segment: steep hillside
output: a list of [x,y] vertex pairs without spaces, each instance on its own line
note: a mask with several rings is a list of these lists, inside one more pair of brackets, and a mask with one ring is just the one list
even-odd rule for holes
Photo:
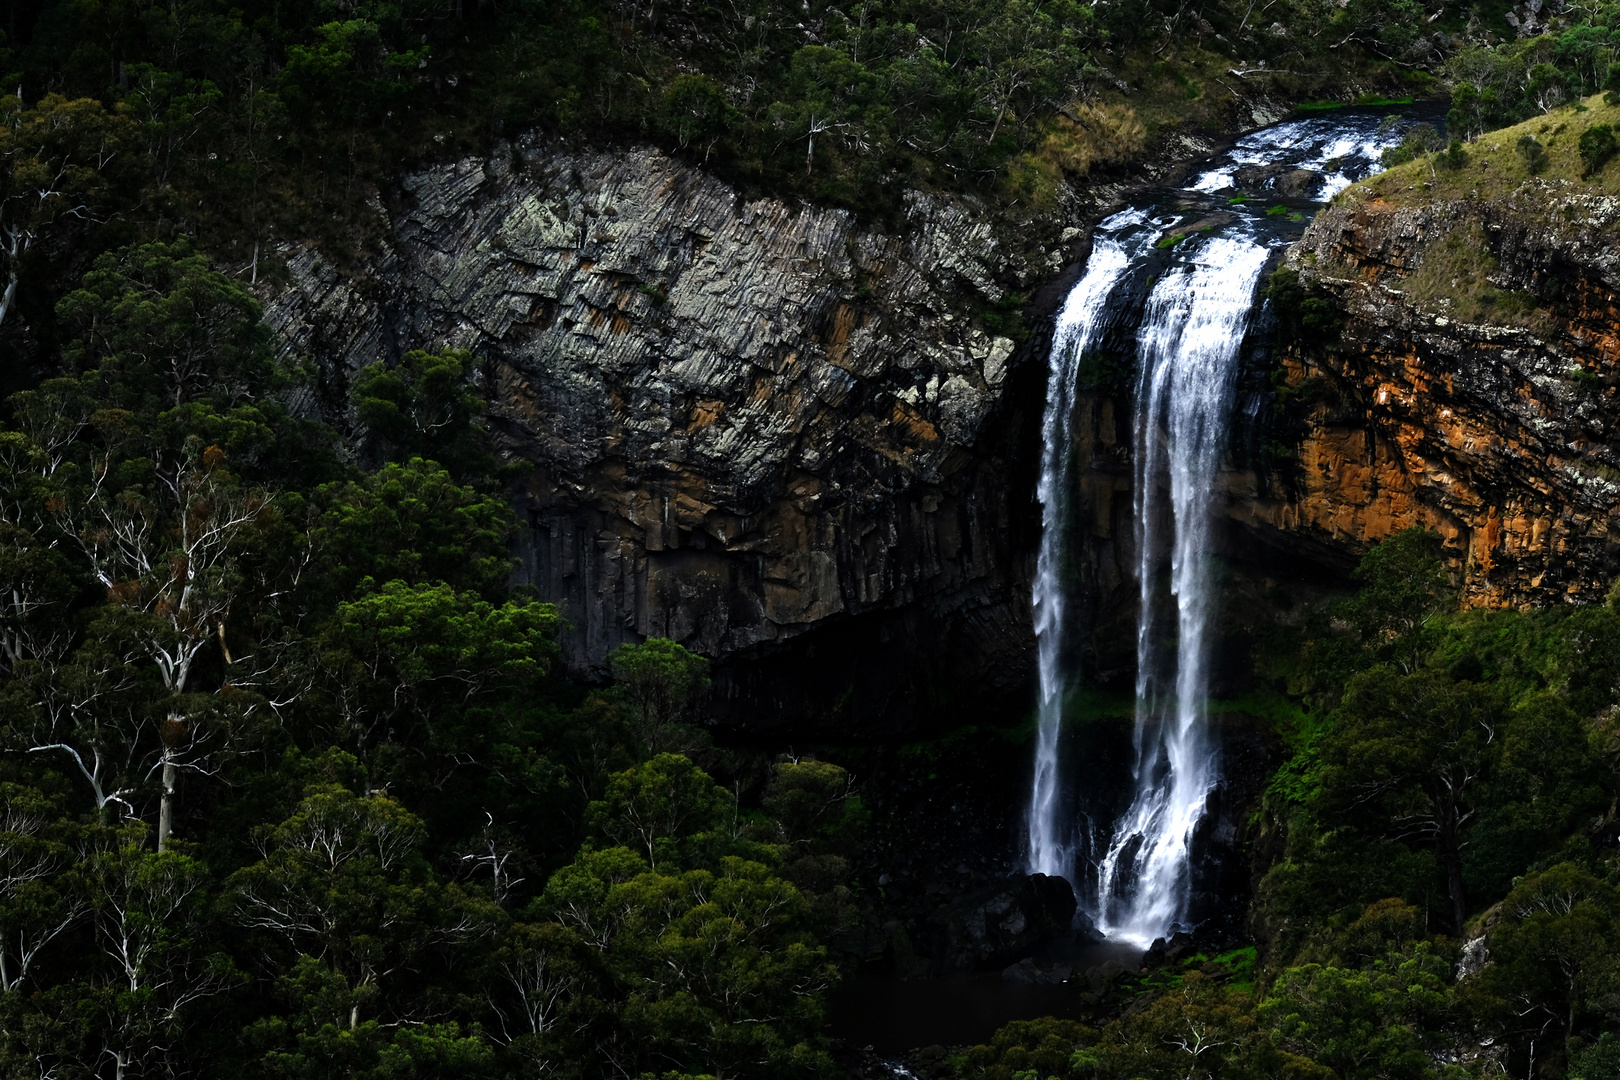
[[1345,191],[1315,220],[1287,263],[1306,286],[1297,299],[1326,298],[1343,313],[1342,322],[1303,333],[1284,363],[1300,454],[1284,497],[1256,504],[1255,515],[1271,526],[1308,537],[1367,545],[1415,523],[1440,532],[1469,605],[1539,604],[1601,597],[1620,566],[1620,456],[1615,425],[1620,413],[1620,271],[1613,247],[1620,230],[1620,166],[1589,152],[1620,112],[1594,99],[1393,169]]

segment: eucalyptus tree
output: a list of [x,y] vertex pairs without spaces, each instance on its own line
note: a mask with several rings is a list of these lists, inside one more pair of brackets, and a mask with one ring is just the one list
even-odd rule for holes
[[90,98],[69,99],[59,94],[48,94],[32,105],[25,103],[20,87],[16,96],[0,96],[0,325],[15,303],[24,268],[33,252],[48,240],[59,240],[65,226],[87,226],[105,214],[114,167],[133,136],[133,124],[123,115]]

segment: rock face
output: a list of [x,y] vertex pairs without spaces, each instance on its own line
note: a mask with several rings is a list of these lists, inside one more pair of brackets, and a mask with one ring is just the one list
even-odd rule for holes
[[[1242,490],[1232,502],[1233,515],[1260,529],[1277,529],[1305,546],[1322,545],[1359,550],[1410,524],[1431,527],[1443,536],[1467,604],[1481,607],[1599,599],[1620,567],[1620,309],[1619,200],[1577,193],[1571,185],[1536,181],[1501,200],[1466,199],[1399,208],[1376,198],[1356,198],[1322,211],[1288,259],[1306,280],[1331,292],[1349,315],[1340,339],[1329,347],[1296,347],[1285,360],[1290,386],[1311,401],[1296,470],[1275,491]],[[1451,276],[1453,264],[1485,270],[1488,286]]]
[[[945,944],[936,952],[956,969],[1001,965],[1029,950],[1038,942],[1069,932],[1078,906],[1071,886],[1064,878],[1034,874],[997,883],[979,892],[960,897],[935,917]],[[1022,981],[1040,981],[1034,975]]]
[[1007,290],[1055,273],[1085,240],[1071,228],[1063,251],[1022,250],[979,202],[911,193],[890,229],[861,226],[850,213],[747,198],[716,178],[652,150],[580,150],[540,139],[407,177],[388,255],[357,279],[340,277],[312,250],[288,252],[293,282],[266,310],[289,351],[323,360],[338,402],[346,373],[413,348],[466,348],[479,357],[503,453],[533,465],[523,498],[522,576],[571,620],[564,648],[575,670],[598,671],[618,643],[666,635],[718,660],[716,702],[723,719],[758,725],[807,719],[858,727],[864,715],[914,711],[951,694],[1026,693],[1029,669],[1028,566],[1036,535],[1032,469],[1044,364],[1028,364],[1010,336],[984,332],[982,314],[1006,300]]
[[[292,280],[266,307],[288,351],[317,359],[328,377],[328,410],[340,415],[347,374],[415,347],[473,350],[503,454],[531,466],[519,499],[521,576],[570,618],[565,653],[575,671],[598,673],[617,644],[668,635],[715,659],[717,720],[756,729],[777,724],[846,732],[949,724],[991,701],[1027,708],[1033,669],[1028,595],[1040,514],[1033,495],[1046,357],[1039,326],[1023,346],[1001,332],[1012,291],[1044,287],[1048,309],[1059,301],[1087,244],[1082,224],[1120,195],[1119,186],[1068,192],[1061,213],[1019,233],[997,209],[971,199],[910,194],[894,221],[864,224],[848,212],[750,198],[712,175],[650,149],[582,149],[538,138],[405,178],[386,256],[343,276],[311,249],[286,252]],[[1349,312],[1337,343],[1308,342],[1256,361],[1259,383],[1241,402],[1259,415],[1273,367],[1284,371],[1296,427],[1235,455],[1225,475],[1229,554],[1254,566],[1256,582],[1342,575],[1366,547],[1413,523],[1442,534],[1470,604],[1523,604],[1592,597],[1620,570],[1620,458],[1614,425],[1620,322],[1616,202],[1542,184],[1497,201],[1474,199],[1406,207],[1354,198],[1321,212],[1288,262]],[[1080,665],[1101,683],[1128,683],[1135,601],[1128,394],[1117,389],[1079,395],[1076,413],[1079,608],[1090,633]],[[1435,280],[1462,244],[1480,257],[1493,290],[1531,304],[1451,307]],[[1030,236],[1062,233],[1062,243],[1041,248]]]

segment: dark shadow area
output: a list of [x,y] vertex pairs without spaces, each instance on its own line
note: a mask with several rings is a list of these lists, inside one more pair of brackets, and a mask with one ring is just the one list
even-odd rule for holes
[[1034,957],[1044,968],[1059,964],[1073,972],[1065,981],[1040,985],[1020,980],[1014,973],[997,971],[959,972],[933,979],[902,980],[881,966],[867,966],[848,979],[832,1000],[831,1033],[857,1048],[871,1047],[876,1053],[893,1053],[933,1045],[956,1046],[987,1042],[997,1029],[1009,1021],[1049,1016],[1078,1019],[1084,1006],[1081,996],[1086,986],[1082,973],[1113,961],[1132,971],[1138,970],[1143,952],[1133,947],[1108,943],[1078,943],[1073,940],[1053,943]]

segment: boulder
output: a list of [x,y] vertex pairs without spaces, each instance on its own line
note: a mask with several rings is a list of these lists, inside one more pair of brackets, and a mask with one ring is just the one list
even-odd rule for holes
[[1009,878],[956,900],[934,917],[944,933],[943,955],[951,966],[962,968],[1003,965],[1048,939],[1071,932],[1077,904],[1072,888],[1064,878],[1037,874]]

